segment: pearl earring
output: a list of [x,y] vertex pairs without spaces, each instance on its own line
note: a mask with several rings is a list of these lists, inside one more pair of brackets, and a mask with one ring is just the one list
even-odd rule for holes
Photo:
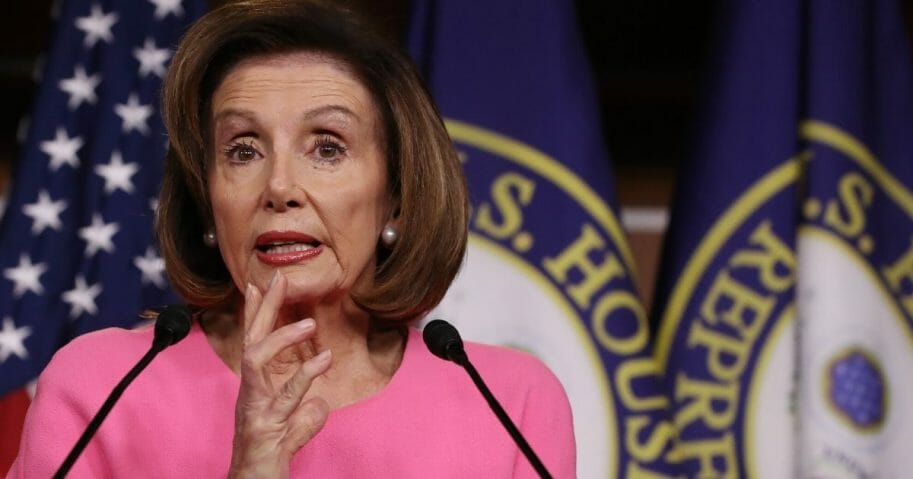
[[215,233],[210,230],[203,234],[203,242],[206,246],[211,247],[215,247],[217,244],[217,239]]
[[393,246],[396,242],[398,238],[398,233],[392,226],[388,225],[383,228],[381,235],[381,240],[384,245],[389,248]]

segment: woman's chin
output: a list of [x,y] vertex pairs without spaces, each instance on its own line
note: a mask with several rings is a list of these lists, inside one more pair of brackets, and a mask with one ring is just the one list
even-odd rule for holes
[[[287,282],[284,304],[306,304],[315,305],[332,303],[347,297],[353,288],[352,284],[341,284],[346,282],[340,280],[338,274],[328,274],[312,269],[308,270],[304,268],[282,268],[278,270],[285,276]],[[250,272],[248,281],[260,290],[261,294],[266,295],[276,272],[276,268],[256,268]],[[242,295],[247,283],[240,288]]]
[[285,304],[309,304],[313,305],[329,303],[337,300],[345,296],[348,291],[335,285],[305,280],[298,281],[290,274],[285,296]]

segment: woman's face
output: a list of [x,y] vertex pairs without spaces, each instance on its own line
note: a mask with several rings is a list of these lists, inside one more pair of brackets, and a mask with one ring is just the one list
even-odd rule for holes
[[379,115],[370,94],[343,64],[328,57],[310,53],[295,53],[247,59],[233,68],[215,91],[212,100],[212,142],[208,182],[219,249],[235,283],[243,291],[247,282],[265,290],[277,269],[288,277],[287,301],[315,302],[338,299],[361,282],[372,280],[379,233],[391,216]]

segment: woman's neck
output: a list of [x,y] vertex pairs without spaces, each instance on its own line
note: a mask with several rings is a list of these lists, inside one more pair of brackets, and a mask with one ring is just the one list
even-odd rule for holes
[[[377,393],[387,384],[400,365],[404,350],[406,334],[405,327],[377,328],[373,319],[364,311],[356,307],[305,307],[301,305],[292,305],[281,308],[274,330],[305,318],[313,318],[317,325],[314,336],[298,345],[288,348],[277,355],[274,366],[280,370],[287,369],[289,377],[304,362],[328,348],[332,353],[332,364],[329,370],[314,381],[309,393],[323,397],[333,409],[357,402]],[[201,323],[213,350],[235,374],[239,374],[243,349],[244,321],[242,312],[207,312],[202,316]],[[242,305],[237,311],[243,311]]]

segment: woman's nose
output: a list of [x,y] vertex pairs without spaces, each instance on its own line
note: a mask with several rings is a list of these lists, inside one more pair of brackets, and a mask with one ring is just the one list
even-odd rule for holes
[[266,190],[265,208],[277,211],[283,211],[290,208],[296,208],[301,207],[305,204],[306,198],[304,191],[296,181],[293,169],[293,165],[288,161],[279,160],[272,162]]

